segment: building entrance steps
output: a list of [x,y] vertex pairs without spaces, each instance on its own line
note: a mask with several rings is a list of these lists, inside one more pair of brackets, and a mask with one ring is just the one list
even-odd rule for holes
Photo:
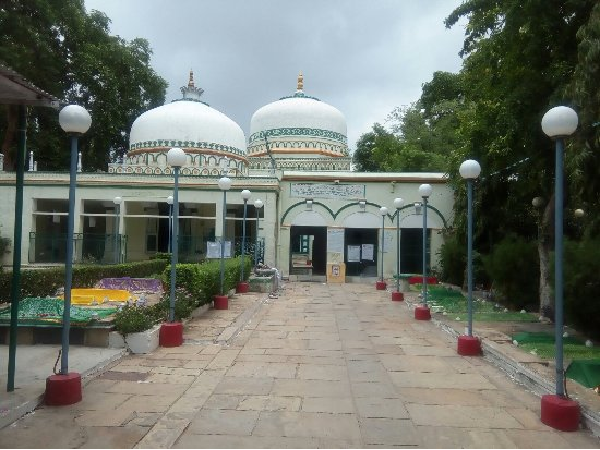
[[[417,300],[406,293],[407,302],[392,302],[388,291],[375,291],[371,283],[339,284],[288,282],[275,300],[260,292],[231,297],[229,310],[211,310],[185,324],[184,345],[174,348],[161,348],[149,355],[126,355],[84,383],[82,402],[65,407],[40,406],[35,412],[0,430],[0,442],[7,447],[48,447],[48,443],[65,448],[86,447],[121,448],[265,448],[269,447],[320,448],[352,448],[404,446],[457,448],[472,447],[534,448],[539,447],[598,448],[599,442],[588,429],[562,434],[540,422],[540,399],[531,390],[513,381],[490,357],[464,357],[456,354],[456,336],[438,320],[416,321],[410,303]],[[506,358],[523,359],[509,353]]]

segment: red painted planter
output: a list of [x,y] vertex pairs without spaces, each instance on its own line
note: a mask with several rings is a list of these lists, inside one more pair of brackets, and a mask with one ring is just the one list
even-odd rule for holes
[[159,332],[159,344],[160,346],[169,348],[174,347],[180,347],[183,343],[183,324],[179,322],[172,323],[162,323]]
[[431,318],[431,313],[429,307],[421,305],[415,308],[415,319],[420,320],[430,320]]
[[44,401],[47,405],[57,406],[73,404],[82,401],[82,394],[81,375],[78,373],[71,372],[65,375],[59,374],[49,376],[46,380],[46,387]]
[[469,336],[458,336],[457,353],[463,356],[482,356],[481,341],[477,337]]
[[249,282],[244,281],[242,282],[238,282],[236,288],[236,292],[239,293],[248,293],[249,291]]
[[400,292],[392,292],[392,301],[404,301],[404,293]]
[[215,295],[214,298],[214,309],[219,310],[228,310],[228,296],[226,295]]
[[387,286],[387,283],[384,281],[379,281],[381,280],[377,281],[376,282],[376,290],[386,290]]
[[578,403],[569,399],[555,395],[543,395],[541,402],[541,422],[553,428],[563,431],[575,431],[579,429],[580,413],[580,408]]

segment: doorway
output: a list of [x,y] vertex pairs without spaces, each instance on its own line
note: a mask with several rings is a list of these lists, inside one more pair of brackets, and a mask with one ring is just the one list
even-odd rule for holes
[[327,227],[292,226],[290,232],[290,275],[309,275],[326,276],[326,249]]
[[[350,276],[373,277],[377,277],[378,244],[379,230],[375,228],[345,228],[345,247],[346,275]],[[360,256],[359,261],[355,261],[358,251],[353,258],[352,254],[350,262],[348,254],[349,247],[360,247]]]
[[[423,251],[423,232],[422,228],[402,228],[401,233],[401,272],[404,274],[423,274],[422,259]],[[429,273],[430,265],[431,230],[427,229],[427,236],[428,242],[426,259]]]

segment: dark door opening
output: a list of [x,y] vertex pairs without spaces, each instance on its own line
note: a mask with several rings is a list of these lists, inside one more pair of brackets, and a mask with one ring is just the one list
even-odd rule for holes
[[[402,228],[401,233],[401,273],[406,274],[423,274],[422,259],[423,251],[422,247],[423,243],[423,230],[419,228]],[[427,236],[428,242],[426,259],[429,273],[430,265],[430,256],[431,230],[428,230]]]
[[326,276],[326,267],[327,227],[292,226],[290,232],[290,275],[304,275],[309,274],[322,276]]
[[[378,243],[379,229],[345,228],[345,247],[346,275],[353,276],[376,277],[377,273],[378,247]],[[360,262],[348,262],[348,246],[361,246],[360,258]],[[367,253],[372,249],[372,255]],[[363,245],[367,246],[366,249]]]

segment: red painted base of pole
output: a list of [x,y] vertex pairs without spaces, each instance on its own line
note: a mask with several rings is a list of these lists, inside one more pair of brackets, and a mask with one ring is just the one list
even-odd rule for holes
[[404,294],[401,292],[394,291],[396,292],[392,292],[392,301],[404,301]]
[[183,343],[183,324],[180,322],[175,322],[171,323],[162,323],[159,332],[159,345],[163,347],[180,347]]
[[249,291],[249,283],[245,281],[241,282],[239,282],[237,283],[236,292],[239,293],[248,293]]
[[555,395],[543,395],[541,401],[541,420],[544,424],[556,429],[563,431],[575,431],[579,429],[580,415],[580,408],[578,403],[563,397]]
[[431,318],[431,313],[429,307],[421,305],[415,308],[415,319],[420,320],[430,320]]
[[214,309],[219,310],[228,310],[228,296],[226,295],[215,295],[214,298]]
[[481,341],[477,337],[471,336],[458,336],[457,354],[464,356],[481,356],[482,354]]
[[380,280],[376,281],[376,290],[386,290],[387,286],[387,284],[385,281],[381,281]]
[[82,401],[82,394],[81,375],[77,373],[71,372],[67,374],[58,374],[50,376],[46,379],[46,387],[44,399],[45,404],[53,406],[68,405]]

